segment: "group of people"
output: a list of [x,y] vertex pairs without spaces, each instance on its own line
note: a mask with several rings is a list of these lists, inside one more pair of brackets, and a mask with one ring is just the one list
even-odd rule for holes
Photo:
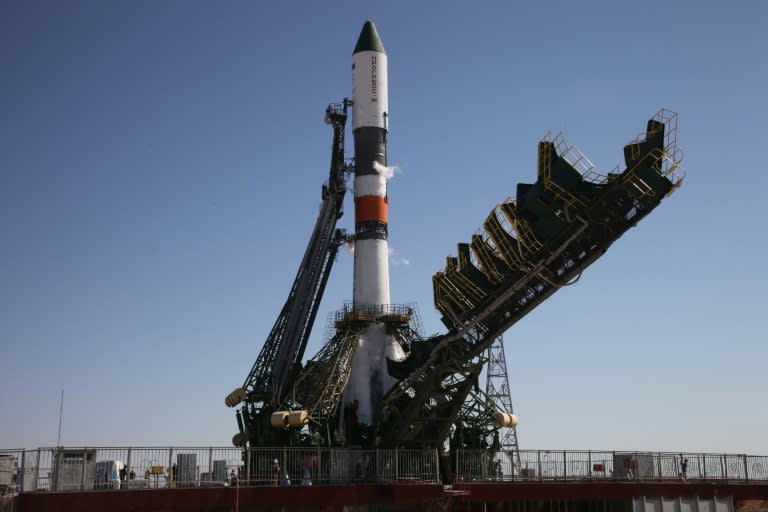
[[121,481],[125,481],[129,479],[134,480],[136,475],[134,470],[133,468],[129,468],[125,465],[120,469],[119,473],[120,479]]
[[[282,470],[278,459],[273,459],[270,468],[269,473],[272,486],[289,486],[292,484],[288,473]],[[305,467],[302,480],[300,485],[307,486],[312,486],[312,475],[309,467]],[[233,469],[232,469],[229,476],[229,482],[230,486],[239,486],[240,474]]]
[[[633,459],[628,458],[624,460],[624,465],[628,478],[634,478],[636,475],[636,471],[638,467],[637,461]],[[680,470],[679,476],[683,481],[687,481],[688,458],[680,454],[680,462],[679,466]]]

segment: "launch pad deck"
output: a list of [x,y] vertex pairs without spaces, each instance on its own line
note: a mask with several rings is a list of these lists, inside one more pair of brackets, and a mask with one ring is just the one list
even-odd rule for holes
[[[349,506],[373,510],[432,510],[450,490],[438,484],[364,484],[348,486],[272,487],[208,488],[167,489],[163,490],[59,493],[24,493],[16,498],[16,512],[60,512],[76,510],[83,512],[99,511],[124,512],[143,510],[218,512],[237,510],[244,512],[280,509],[288,511],[311,510],[344,510]],[[768,499],[768,483],[690,481],[686,482],[611,481],[607,482],[502,482],[468,483],[461,486],[460,493],[453,493],[449,500],[442,500],[441,510],[483,510],[484,505],[490,503],[503,504],[505,510],[569,510],[620,512],[632,510],[632,499],[637,497],[654,498],[694,497],[702,501],[718,497],[730,497],[735,501],[751,499]]]

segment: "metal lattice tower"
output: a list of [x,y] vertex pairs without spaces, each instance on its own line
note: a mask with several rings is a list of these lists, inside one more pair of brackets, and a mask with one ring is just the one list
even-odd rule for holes
[[[497,410],[513,414],[513,410],[503,343],[503,336],[498,336],[486,352],[488,360],[487,366],[486,395],[496,406]],[[513,475],[519,475],[520,466],[520,459],[516,427],[504,427],[499,430],[501,449],[509,458],[512,465]]]

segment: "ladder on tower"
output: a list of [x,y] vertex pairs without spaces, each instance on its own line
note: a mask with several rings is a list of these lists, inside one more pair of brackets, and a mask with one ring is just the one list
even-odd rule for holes
[[[503,340],[503,336],[498,336],[488,348],[486,352],[487,359],[486,380],[485,394],[494,404],[497,410],[512,414],[514,413],[512,404]],[[503,427],[499,429],[500,450],[509,458],[512,470],[511,474],[513,477],[520,476],[520,470],[521,466],[516,427]]]

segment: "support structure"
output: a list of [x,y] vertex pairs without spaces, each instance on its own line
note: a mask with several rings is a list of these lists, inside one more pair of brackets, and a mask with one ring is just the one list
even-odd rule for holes
[[[499,336],[487,350],[486,386],[485,391],[486,395],[494,404],[496,410],[514,414],[511,397],[503,340],[503,336]],[[519,475],[521,467],[516,426],[504,427],[499,429],[499,438],[501,449],[509,458],[513,472],[513,476]]]
[[466,410],[478,419],[483,413],[460,407],[471,393],[479,394],[477,383],[485,359],[484,354],[495,339],[561,288],[575,283],[586,268],[603,255],[614,242],[652,211],[683,182],[684,173],[680,165],[683,153],[676,145],[677,114],[663,108],[646,124],[646,130],[624,147],[625,170],[618,168],[606,175],[596,173],[592,164],[580,151],[564,142],[564,138],[546,136],[538,145],[538,175],[535,183],[518,183],[516,197],[507,199],[491,211],[480,230],[466,243],[458,243],[457,257],[449,256],[445,269],[433,275],[435,305],[449,330],[447,334],[428,340],[423,350],[414,350],[399,366],[417,368],[394,386],[384,397],[382,418],[377,426],[377,433],[386,445],[396,444],[411,447],[440,444],[453,433],[455,446],[467,445],[467,434],[457,441],[456,436],[468,423],[455,412]]
[[339,247],[346,240],[346,232],[336,228],[337,221],[343,214],[343,203],[346,190],[346,178],[347,168],[345,164],[344,139],[347,111],[351,103],[345,98],[342,103],[329,105],[325,112],[325,122],[333,128],[333,138],[330,169],[327,183],[322,187],[320,212],[306,250],[284,306],[277,319],[242,387],[237,388],[225,398],[225,404],[230,407],[243,406],[236,413],[239,431],[233,438],[234,446],[245,446],[247,442],[252,446],[281,445],[287,442],[290,437],[270,428],[270,416],[286,398],[302,367],[301,363],[320,303]]
[[[584,270],[682,184],[681,151],[676,145],[677,115],[665,108],[648,121],[645,131],[623,148],[626,167],[599,176],[589,160],[561,136],[546,136],[538,145],[538,171],[535,183],[517,183],[515,198],[508,198],[493,208],[476,233],[457,246],[456,256],[447,257],[445,268],[433,276],[434,302],[449,332],[423,338],[413,307],[388,304],[388,286],[383,286],[386,265],[374,265],[378,277],[359,289],[370,291],[374,299],[362,298],[356,285],[353,303],[333,315],[331,334],[318,355],[301,365],[309,334],[339,245],[349,238],[335,225],[342,212],[346,177],[352,169],[344,160],[344,128],[350,101],[326,109],[326,120],[334,129],[330,174],[316,226],[285,305],[244,384],[224,399],[229,407],[241,406],[236,415],[239,431],[232,441],[237,446],[350,446],[381,449],[395,448],[420,449],[449,445],[452,453],[469,448],[508,455],[513,476],[522,475],[502,334],[559,289],[576,283]],[[363,233],[385,233],[386,190],[379,174],[359,173],[362,153],[356,152],[356,210],[368,213],[356,216],[356,263],[362,245],[373,247],[387,239]],[[385,149],[375,143],[363,159],[385,166]],[[488,370],[485,392],[479,384],[483,367]],[[375,134],[386,134],[386,126],[376,126]],[[246,461],[246,468],[257,467],[260,461]]]

